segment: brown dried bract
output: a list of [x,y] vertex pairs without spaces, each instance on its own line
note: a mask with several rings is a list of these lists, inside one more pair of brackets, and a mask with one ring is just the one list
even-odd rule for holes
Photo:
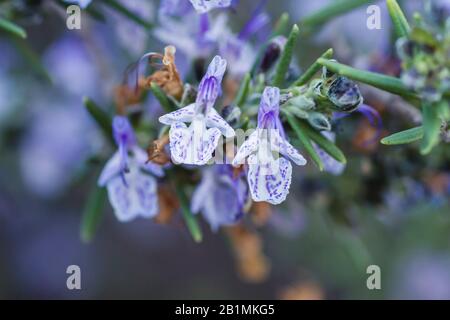
[[134,89],[125,84],[117,86],[114,91],[115,100],[117,108],[117,112],[120,114],[125,114],[126,107],[132,105],[140,103],[142,96],[142,92],[141,88]]
[[178,200],[173,191],[172,191],[166,186],[160,186],[158,189],[158,196],[159,206],[160,210],[158,214],[155,218],[156,223],[166,224],[170,222],[175,212],[179,209],[179,204]]
[[264,281],[267,277],[269,273],[270,267],[268,260],[262,251],[262,240],[258,234],[248,229],[242,225],[226,228],[227,232],[232,244],[235,255],[237,267],[240,275],[245,280],[250,282],[257,283]]
[[151,146],[147,149],[148,155],[148,161],[150,161],[160,165],[164,165],[170,162],[170,157],[167,153],[165,149],[165,147],[169,142],[169,135],[165,135],[160,138],[161,139],[154,140]]
[[153,74],[146,78],[144,82],[142,83],[143,87],[147,89],[151,87],[151,83],[157,84],[166,94],[170,95],[179,100],[180,100],[183,94],[183,84],[180,76],[175,64],[175,56],[176,48],[173,46],[166,46],[165,49],[164,55],[162,58],[162,66],[160,70],[154,72]]
[[266,202],[254,202],[251,208],[251,217],[253,222],[258,226],[262,226],[266,225],[268,221],[272,214],[272,208],[270,204]]
[[288,287],[283,290],[280,295],[280,299],[285,300],[322,300],[326,297],[321,287],[316,283],[312,281],[304,281],[306,282],[301,282]]

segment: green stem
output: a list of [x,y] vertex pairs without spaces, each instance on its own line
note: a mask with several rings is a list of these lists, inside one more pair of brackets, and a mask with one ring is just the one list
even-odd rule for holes
[[332,157],[338,161],[345,164],[347,161],[345,156],[341,150],[332,142],[325,137],[313,128],[308,124],[301,120],[299,122],[299,126],[302,131],[313,141],[321,148]]
[[282,54],[276,68],[275,74],[272,85],[280,88],[283,84],[293,55],[293,51],[299,34],[299,28],[295,23],[291,31],[289,36]]
[[240,106],[244,104],[247,98],[249,91],[250,87],[251,75],[250,73],[246,73],[242,81],[238,92],[235,99],[234,98],[234,103],[235,105]]
[[306,151],[307,151],[311,158],[318,167],[320,171],[323,171],[324,167],[323,163],[320,157],[315,150],[309,138],[303,131],[300,126],[300,123],[291,115],[287,113],[284,113],[285,116],[292,129],[293,129],[297,136],[300,142]]

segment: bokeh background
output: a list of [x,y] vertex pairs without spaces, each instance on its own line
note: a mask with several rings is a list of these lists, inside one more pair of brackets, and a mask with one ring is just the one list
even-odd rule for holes
[[[98,2],[107,21],[98,21],[84,12],[81,30],[67,30],[65,8],[52,1],[17,1],[0,1],[0,14],[13,2],[17,12],[17,22],[27,30],[28,37],[24,42],[0,33],[0,299],[28,298],[77,299],[81,298],[198,299],[450,299],[450,187],[449,148],[443,144],[427,157],[420,156],[415,144],[398,147],[384,147],[373,139],[376,129],[361,115],[342,120],[338,126],[338,145],[344,150],[349,162],[343,174],[338,176],[320,172],[312,165],[295,169],[290,195],[283,205],[271,208],[261,207],[249,231],[221,230],[214,234],[203,221],[204,241],[200,244],[194,244],[178,215],[167,225],[142,218],[126,224],[118,222],[108,204],[101,224],[93,241],[87,244],[80,240],[80,226],[83,209],[99,168],[97,154],[112,152],[106,149],[103,137],[83,106],[82,99],[87,95],[106,108],[112,103],[114,88],[121,82],[125,68],[149,50],[161,52],[166,44],[159,41],[148,31]],[[390,22],[383,1],[373,1],[382,7],[382,30],[367,30],[366,6],[331,21],[322,28],[302,37],[296,47],[298,70],[306,69],[326,48],[333,47],[339,60],[348,64],[395,75],[399,66],[392,51]],[[376,108],[383,118],[382,135],[406,128],[416,121],[414,110],[404,114],[394,106],[394,97],[362,86],[367,103]],[[274,23],[283,12],[288,11],[292,23],[333,1],[285,0],[269,0],[266,9]],[[124,5],[144,19],[157,23],[158,0],[120,0]],[[253,1],[241,0],[230,16],[230,27],[236,31],[244,24],[254,5]],[[82,291],[66,289],[66,267],[73,264],[81,266]],[[381,267],[382,290],[368,290],[366,269],[371,263]],[[157,104],[150,97],[140,108],[156,123]],[[421,8],[422,1],[403,1],[408,17]],[[245,255],[258,257],[250,261],[240,258],[237,247],[242,247]],[[180,71],[184,74],[187,58],[179,55]]]

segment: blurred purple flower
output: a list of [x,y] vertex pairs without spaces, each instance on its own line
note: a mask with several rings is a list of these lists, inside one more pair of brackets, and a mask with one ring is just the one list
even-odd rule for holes
[[394,275],[393,282],[395,286],[392,290],[393,298],[397,299],[442,300],[450,299],[450,256],[446,255],[429,253],[427,252],[408,257],[400,261],[397,266],[397,271]]
[[217,231],[220,226],[225,225],[232,225],[238,222],[243,215],[244,207],[248,199],[248,187],[242,175],[234,177],[233,168],[229,165],[217,165],[210,167],[206,167],[202,172],[202,180],[192,195],[191,208],[192,212],[196,214],[201,212],[210,225],[213,231]]
[[[114,18],[114,28],[121,45],[129,52],[135,56],[140,56],[147,48],[149,44],[150,38],[147,30],[133,21],[114,11],[110,12]],[[121,0],[122,5],[145,21],[150,22],[154,20],[155,11],[154,2],[138,0]]]
[[262,10],[266,1],[262,1],[257,7],[249,20],[238,34],[233,34],[232,32],[228,27],[224,29],[222,34],[218,41],[220,54],[230,63],[229,71],[232,75],[237,77],[241,76],[250,70],[254,62],[257,55],[256,51],[250,43],[250,38],[255,35],[259,35],[259,43],[263,43],[267,39],[268,35],[267,27],[269,27],[270,19],[267,13]]
[[98,180],[98,185],[107,187],[110,202],[119,221],[126,222],[140,216],[148,218],[154,217],[158,212],[157,181],[152,175],[160,177],[165,174],[160,166],[148,161],[148,164],[146,152],[138,146],[133,129],[127,118],[122,116],[116,116],[113,121],[114,138],[118,146],[118,150],[106,164]]
[[[249,167],[248,174],[248,180],[252,197],[254,201],[264,201],[274,204],[278,204],[284,201],[289,191],[291,181],[292,169],[292,165],[285,157],[289,158],[298,165],[306,165],[306,160],[285,138],[284,131],[279,116],[280,90],[275,87],[266,87],[262,96],[258,116],[258,126],[256,131],[252,133],[239,149],[233,161],[233,165],[236,166],[243,164],[244,160],[248,158]],[[281,153],[282,156],[275,159],[273,153]]]
[[22,174],[26,185],[35,193],[44,197],[50,197],[62,194],[71,181],[84,164],[85,160],[99,147],[100,139],[87,114],[81,107],[78,99],[74,100],[55,101],[53,97],[46,97],[46,101],[35,103],[30,122],[19,149]]
[[44,56],[44,63],[47,69],[55,83],[59,87],[70,93],[81,97],[82,95],[96,96],[100,82],[97,72],[96,66],[85,45],[80,39],[74,36],[67,36],[52,44],[46,52]]

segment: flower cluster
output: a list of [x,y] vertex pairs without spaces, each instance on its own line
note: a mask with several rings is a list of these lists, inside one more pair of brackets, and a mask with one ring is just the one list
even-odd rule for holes
[[[286,62],[286,50],[292,49],[292,35],[287,38],[280,34],[268,38],[263,32],[269,21],[261,5],[256,8],[251,18],[237,35],[224,26],[228,17],[220,12],[212,26],[207,12],[212,9],[228,7],[232,1],[191,1],[193,7],[186,5],[186,1],[162,1],[159,11],[160,26],[153,31],[156,37],[167,44],[164,55],[152,52],[144,55],[137,66],[156,57],[162,60],[161,68],[146,76],[137,71],[137,92],[150,89],[167,112],[158,119],[163,126],[148,155],[139,147],[132,126],[124,115],[116,116],[113,121],[114,140],[119,148],[106,165],[99,179],[99,186],[107,186],[109,198],[119,220],[127,221],[139,216],[151,218],[158,214],[158,178],[162,181],[170,180],[181,202],[185,200],[185,192],[191,189],[191,204],[180,203],[183,209],[195,214],[202,214],[213,230],[238,223],[255,203],[280,204],[286,200],[289,193],[294,172],[292,164],[303,167],[308,162],[297,149],[303,147],[319,167],[335,175],[342,173],[345,167],[345,158],[334,144],[333,122],[338,114],[349,114],[361,107],[363,99],[357,85],[349,79],[332,73],[324,69],[321,77],[314,79],[314,75],[299,85],[297,80],[289,85],[295,68],[289,68],[291,58]],[[175,45],[195,65],[201,63],[214,52],[219,52],[211,60],[198,84],[184,83],[175,64]],[[265,41],[258,52],[251,43],[249,38],[260,35]],[[119,114],[127,114],[126,103],[136,100],[121,98]],[[194,9],[199,13],[194,20],[199,23],[197,27],[187,28]],[[173,32],[174,25],[178,32],[187,32],[182,37]],[[172,173],[164,177],[163,165]],[[216,160],[221,157],[225,157],[225,163]],[[194,180],[182,178],[183,173]],[[187,225],[195,229],[190,221]],[[281,79],[274,85],[275,78]]]

